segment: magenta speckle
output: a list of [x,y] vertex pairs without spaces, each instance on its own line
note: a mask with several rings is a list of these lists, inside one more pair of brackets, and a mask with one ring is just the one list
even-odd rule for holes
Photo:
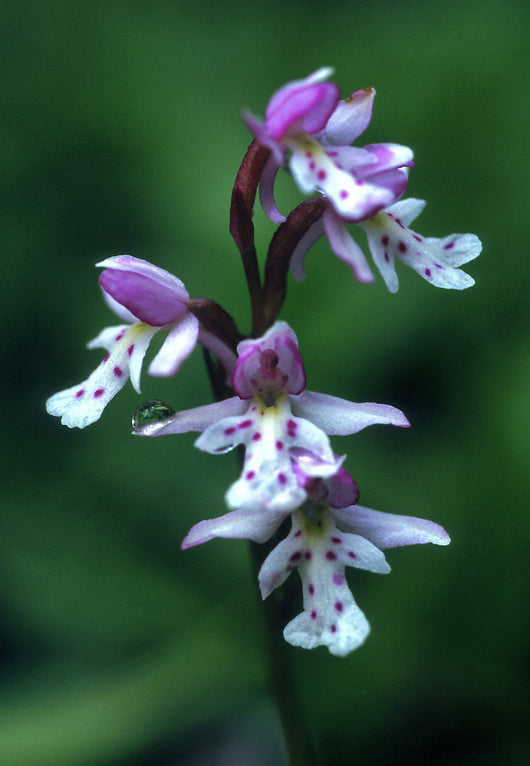
[[120,377],[123,375],[123,371],[122,370],[119,366],[115,366],[113,370],[113,372],[116,377]]
[[334,584],[338,586],[342,586],[344,584],[345,580],[345,576],[339,573],[334,573],[332,579]]
[[100,398],[104,393],[105,389],[103,388],[98,388],[94,393],[94,398]]
[[435,263],[436,268],[441,269],[443,269],[443,266],[441,264],[437,263]]
[[309,584],[308,589],[308,591],[310,595],[314,595],[315,589],[313,584]]
[[313,155],[311,151],[307,151],[306,150],[305,155],[307,158],[311,158]]
[[382,245],[386,247],[387,246],[389,242],[389,238],[388,235],[384,235],[381,239],[381,241]]
[[330,629],[332,633],[334,633],[338,630],[337,629],[336,625],[331,625]]
[[260,441],[261,439],[261,433],[259,432],[257,432],[253,434],[252,439],[254,441]]
[[277,450],[280,451],[282,450],[284,446],[282,441],[281,440],[277,440],[276,445]]
[[328,150],[325,152],[328,157],[334,157],[338,156],[338,152],[333,150]]
[[299,537],[301,534],[302,533],[301,530],[298,530],[294,535],[295,538]]
[[341,538],[337,537],[332,537],[331,540],[333,543],[337,544],[341,543]]
[[312,555],[311,551],[306,551],[305,554],[305,559],[309,561],[312,557]]
[[396,222],[400,227],[404,229],[405,227],[402,223],[400,219],[399,218],[395,218]]
[[115,337],[115,342],[117,342],[122,339],[125,333],[124,331],[120,333]]
[[342,612],[343,608],[343,605],[341,601],[337,601],[334,605],[335,609],[339,612]]
[[448,250],[453,248],[455,244],[454,240],[453,242],[448,243],[444,245],[444,250]]
[[330,550],[326,552],[325,556],[327,560],[331,561],[336,559],[337,557],[335,553],[332,551]]
[[356,554],[352,551],[348,551],[348,556],[353,559],[357,558]]
[[289,419],[287,423],[287,428],[294,430],[296,430],[297,426],[297,424],[291,419]]
[[252,480],[255,476],[255,472],[252,470],[251,470],[247,472],[245,477],[248,481]]
[[344,189],[341,189],[339,193],[339,197],[342,199],[347,199],[349,196],[349,191]]
[[279,473],[277,477],[280,484],[284,484],[287,482],[287,478],[284,473]]
[[316,163],[314,161],[310,161],[312,162],[309,162],[309,168],[311,171],[315,171],[316,167]]
[[85,389],[81,389],[76,392],[75,397],[77,399],[79,399],[83,397],[85,393]]
[[246,420],[239,424],[238,428],[243,429],[250,427],[252,425],[252,421],[250,420]]
[[289,561],[292,562],[300,560],[301,556],[301,552],[300,551],[296,551],[290,556]]
[[388,263],[390,260],[389,255],[385,250],[384,257],[386,262]]
[[312,610],[311,613],[311,619],[315,620],[317,618],[317,614],[316,610]]
[[105,357],[103,358],[102,363],[106,363],[110,357],[110,353],[111,352],[107,353]]
[[233,434],[236,430],[236,428],[234,427],[229,427],[225,429],[224,430],[224,435],[228,436]]
[[431,277],[432,272],[431,271],[429,268],[427,268],[424,270],[425,276],[430,277]]
[[407,246],[405,242],[401,241],[399,241],[398,246],[398,248],[401,253],[405,253],[407,250]]
[[420,236],[416,234],[414,234],[413,237],[416,241],[421,242],[423,241],[423,238]]
[[322,181],[326,179],[327,175],[326,171],[321,169],[321,170],[318,171],[317,176],[318,180]]

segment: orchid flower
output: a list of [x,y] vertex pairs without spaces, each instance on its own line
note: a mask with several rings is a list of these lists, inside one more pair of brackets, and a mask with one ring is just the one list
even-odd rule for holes
[[99,281],[107,304],[125,324],[105,328],[97,337],[88,343],[89,348],[103,347],[108,353],[93,373],[84,381],[47,399],[46,407],[49,414],[59,416],[64,426],[83,428],[99,419],[105,407],[130,378],[136,391],[140,393],[140,375],[144,357],[153,336],[160,330],[169,334],[149,367],[149,373],[156,376],[168,376],[174,374],[193,349],[197,341],[199,329],[198,319],[187,309],[189,295],[180,279],[146,261],[127,255],[108,258],[96,265],[104,269]]
[[265,560],[259,573],[260,590],[264,599],[276,588],[283,584],[293,570],[297,569],[302,582],[303,596],[303,611],[285,626],[284,638],[293,645],[308,649],[324,644],[333,655],[344,656],[363,643],[370,630],[369,623],[352,596],[345,577],[345,567],[350,566],[378,573],[389,573],[390,568],[382,551],[393,547],[430,542],[440,545],[449,545],[450,538],[443,528],[432,522],[422,519],[385,513],[354,505],[346,508],[338,509],[313,502],[308,502],[292,514],[292,528],[288,536],[275,547]]
[[285,322],[279,321],[260,338],[242,341],[238,346],[238,357],[232,377],[232,387],[237,396],[222,401],[179,413],[162,421],[149,424],[135,431],[141,435],[154,436],[195,431],[203,432],[196,442],[198,448],[214,454],[227,452],[242,444],[245,450],[244,466],[240,477],[229,489],[225,497],[230,513],[196,524],[183,542],[184,549],[217,537],[243,537],[262,543],[271,536],[286,516],[305,501],[313,480],[337,477],[335,496],[351,498],[351,484],[341,467],[344,458],[334,456],[328,436],[353,434],[370,425],[377,424],[410,425],[403,413],[392,406],[371,403],[357,404],[332,396],[305,391],[305,372],[295,333]]
[[[329,202],[330,214],[324,213],[324,225],[331,228],[333,224],[332,211],[342,220],[359,221],[371,216],[396,201],[403,193],[407,184],[407,167],[413,164],[413,152],[407,147],[391,143],[367,145],[363,148],[349,146],[366,128],[370,121],[375,90],[370,88],[358,91],[345,100],[339,100],[337,86],[324,82],[334,70],[324,67],[303,80],[289,83],[274,94],[267,108],[264,123],[246,112],[244,118],[248,126],[256,136],[258,141],[271,149],[271,154],[261,178],[260,197],[265,212],[274,223],[286,220],[279,212],[274,201],[273,187],[277,171],[285,162],[286,151],[290,151],[289,170],[303,193],[320,192]],[[357,258],[352,261],[360,281],[372,281],[373,277],[364,259]]]

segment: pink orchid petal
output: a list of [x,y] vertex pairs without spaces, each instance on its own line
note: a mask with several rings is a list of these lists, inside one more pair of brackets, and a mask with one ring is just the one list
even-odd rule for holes
[[381,550],[416,544],[432,543],[443,546],[450,544],[450,537],[442,527],[434,522],[419,518],[386,513],[355,505],[347,508],[333,510],[333,515],[341,528],[348,532],[353,532],[360,535],[368,540]]
[[376,91],[372,88],[356,91],[350,98],[340,101],[326,124],[324,129],[318,138],[324,145],[349,145],[365,131],[371,119],[373,103]]
[[151,437],[192,432],[202,432],[211,425],[224,418],[242,414],[248,410],[248,402],[242,400],[238,397],[234,397],[225,400],[179,412],[163,421],[148,424],[139,429],[133,430],[136,435]]
[[389,405],[370,403],[355,403],[336,397],[307,391],[303,391],[300,395],[290,397],[292,410],[295,415],[310,420],[319,428],[329,435],[344,435],[356,433],[368,426],[378,424],[389,424],[404,427],[409,427],[410,423],[402,412],[398,409]]

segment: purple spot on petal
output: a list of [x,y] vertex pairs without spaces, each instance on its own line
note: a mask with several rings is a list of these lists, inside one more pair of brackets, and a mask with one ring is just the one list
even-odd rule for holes
[[388,263],[390,259],[388,254],[385,250],[384,257],[386,262]]
[[316,610],[312,610],[310,615],[313,620],[317,618],[317,614]]
[[399,251],[403,253],[405,253],[407,250],[407,246],[405,242],[401,241],[399,241],[398,246]]
[[331,625],[330,629],[332,633],[335,633],[337,629],[336,625]]
[[315,589],[313,584],[309,584],[308,589],[308,591],[310,595],[314,595]]
[[341,538],[337,537],[331,537],[331,541],[336,544],[342,543],[341,542]]
[[330,550],[326,552],[325,556],[327,560],[331,561],[336,559],[337,557],[335,553],[332,551]]
[[312,556],[312,555],[311,551],[306,551],[305,554],[305,559],[307,560],[311,560]]
[[243,429],[248,427],[252,425],[252,421],[249,419],[250,420],[246,420],[239,424],[238,428]]
[[312,160],[313,161],[309,162],[309,168],[312,172],[313,171],[316,169],[316,163]]
[[430,277],[431,277],[432,272],[431,271],[429,268],[427,268],[424,270],[425,276]]
[[280,484],[284,484],[287,482],[287,478],[284,473],[279,473],[277,477]]
[[384,235],[381,240],[381,242],[385,247],[387,246],[389,242],[389,238],[388,235]]
[[332,579],[334,584],[338,586],[340,586],[344,584],[345,580],[345,576],[339,573],[334,573]]
[[454,241],[449,243],[448,243],[444,245],[444,250],[448,250],[454,247],[455,243]]
[[94,398],[100,398],[104,393],[105,389],[103,388],[98,388],[94,393]]
[[120,332],[115,338],[115,342],[117,342],[122,339],[125,333],[125,331]]
[[277,440],[276,445],[277,450],[280,451],[282,450],[284,446],[282,441],[281,440]]
[[248,471],[245,477],[246,479],[250,481],[251,480],[255,477],[255,471],[251,470],[249,471]]
[[77,391],[75,395],[75,398],[79,399],[84,396],[85,392],[85,389],[81,389]]
[[443,269],[443,266],[441,264],[437,263],[435,263],[436,268],[441,269]]
[[300,551],[296,551],[290,556],[289,561],[291,562],[298,561],[301,557],[301,553]]
[[353,559],[357,558],[357,555],[352,551],[348,551],[348,556]]
[[400,227],[404,229],[405,227],[402,223],[400,219],[399,218],[395,218],[396,222]]
[[132,344],[128,347],[127,352],[128,356],[130,357],[132,355],[134,348],[134,344]]
[[317,176],[318,180],[322,181],[326,179],[327,175],[326,171],[321,169],[321,170],[318,171]]
[[339,197],[342,199],[347,199],[349,196],[349,191],[344,189],[341,189],[339,193]]
[[295,538],[299,537],[301,534],[302,533],[301,530],[298,530],[294,535]]
[[113,370],[113,372],[116,377],[120,377],[123,375],[123,371],[122,370],[119,366],[115,366]]
[[420,236],[416,234],[413,234],[413,238],[419,242],[422,242],[423,240],[424,239]]
[[343,608],[343,605],[341,601],[337,601],[334,605],[335,609],[339,612],[342,612]]
[[236,430],[236,428],[234,427],[229,427],[225,429],[224,430],[224,435],[228,436],[233,434]]
[[102,363],[106,363],[110,357],[110,353],[111,352],[107,353],[105,357],[103,358]]
[[257,441],[261,440],[261,433],[259,432],[257,432],[253,434],[252,439],[253,441]]

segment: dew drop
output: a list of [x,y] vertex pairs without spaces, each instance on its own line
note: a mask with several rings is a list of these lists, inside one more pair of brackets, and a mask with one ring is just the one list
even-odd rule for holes
[[162,421],[174,415],[176,412],[172,406],[161,400],[156,399],[145,402],[139,406],[134,413],[132,420],[133,429],[139,429],[148,424]]

